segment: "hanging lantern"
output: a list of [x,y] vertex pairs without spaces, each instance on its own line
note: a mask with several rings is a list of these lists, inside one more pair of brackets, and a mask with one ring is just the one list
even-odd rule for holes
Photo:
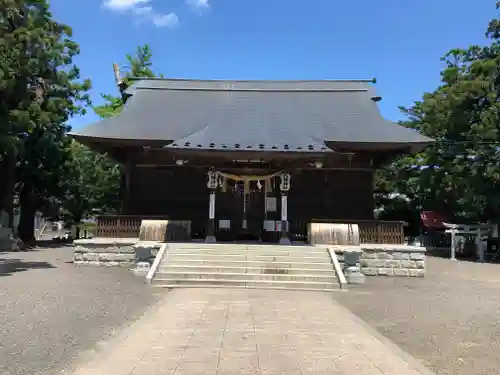
[[208,174],[208,178],[207,187],[210,189],[216,189],[218,185],[218,173],[213,171],[209,171]]
[[291,177],[289,173],[284,173],[280,175],[282,176],[281,177],[280,190],[283,191],[289,191],[290,189],[290,183]]

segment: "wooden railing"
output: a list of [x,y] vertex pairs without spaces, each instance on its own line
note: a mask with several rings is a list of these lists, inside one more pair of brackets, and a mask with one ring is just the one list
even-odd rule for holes
[[360,243],[383,244],[405,244],[404,231],[405,222],[391,221],[359,221],[358,223],[360,234]]
[[96,235],[97,237],[118,238],[137,238],[139,237],[141,222],[144,219],[156,219],[163,220],[168,218],[164,216],[152,216],[130,215],[102,215],[97,217],[97,226]]
[[[360,243],[381,244],[404,244],[405,242],[403,229],[406,223],[399,221],[355,220],[339,220],[316,219],[308,221],[295,220],[290,221],[290,230],[292,237],[297,237],[304,240],[307,233],[307,222],[341,223],[346,224],[359,224]],[[118,215],[103,215],[97,217],[97,228],[96,233],[97,237],[132,238],[139,238],[141,222],[144,219],[153,219],[164,220],[169,218],[165,216]]]

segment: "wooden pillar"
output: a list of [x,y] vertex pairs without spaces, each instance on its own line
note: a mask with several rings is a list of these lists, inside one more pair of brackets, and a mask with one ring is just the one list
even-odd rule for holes
[[243,209],[242,228],[244,233],[247,233],[248,229],[247,211],[250,188],[250,182],[248,181],[243,181]]
[[325,217],[331,217],[331,201],[330,196],[331,192],[329,184],[329,173],[327,170],[323,170],[324,177],[323,192],[323,209],[322,216]]
[[131,203],[132,199],[131,198],[132,191],[131,190],[131,184],[132,176],[133,164],[130,157],[128,157],[126,162],[122,169],[122,179],[121,183],[122,205],[121,213],[125,214],[129,214],[132,210]]
[[218,184],[218,176],[217,172],[209,171],[208,174],[208,179],[207,186],[209,189],[209,204],[208,221],[207,225],[205,242],[216,242],[215,231],[215,212],[216,196],[216,192]]
[[288,192],[290,188],[290,183],[291,177],[289,173],[283,173],[281,176],[281,182],[280,186],[281,196],[281,229],[280,244],[292,244],[289,238],[288,227]]

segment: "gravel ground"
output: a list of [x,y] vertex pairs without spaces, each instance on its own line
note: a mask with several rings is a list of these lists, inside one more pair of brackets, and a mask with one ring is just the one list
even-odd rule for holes
[[144,279],[136,276],[126,269],[105,269],[97,267],[84,267],[71,264],[72,247],[60,247],[13,253],[0,253],[0,375],[54,374],[85,353],[89,353],[100,342],[107,339],[125,325],[134,321],[166,294],[165,290],[152,288],[144,283]]
[[[142,280],[125,269],[105,269],[97,267],[80,267],[70,264],[72,247],[36,250],[28,252],[0,254],[0,375],[54,374],[91,351],[125,325],[134,321],[165,295],[165,290],[149,288]],[[479,375],[500,374],[500,265],[460,262],[428,257],[427,276],[423,279],[387,278],[368,278],[365,285],[350,288],[347,293],[335,293],[333,297],[412,355],[420,359],[439,375]]]
[[335,294],[334,298],[393,341],[405,351],[419,359],[439,375],[479,375],[500,374],[500,265],[482,264],[427,257],[427,276],[423,279],[387,278],[368,278],[365,285],[350,287],[348,292]]

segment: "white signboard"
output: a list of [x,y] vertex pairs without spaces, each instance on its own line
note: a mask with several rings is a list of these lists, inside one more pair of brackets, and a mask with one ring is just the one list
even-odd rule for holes
[[266,205],[266,212],[276,212],[277,208],[277,202],[276,197],[266,197],[265,203]]
[[264,231],[270,232],[274,232],[275,230],[275,221],[273,220],[265,220],[264,223],[263,228],[264,226]]
[[219,229],[230,229],[230,220],[219,220]]
[[282,195],[281,200],[281,220],[283,221],[287,221],[287,197],[286,195]]
[[215,193],[211,193],[210,195],[209,206],[209,219],[214,219],[215,217]]

